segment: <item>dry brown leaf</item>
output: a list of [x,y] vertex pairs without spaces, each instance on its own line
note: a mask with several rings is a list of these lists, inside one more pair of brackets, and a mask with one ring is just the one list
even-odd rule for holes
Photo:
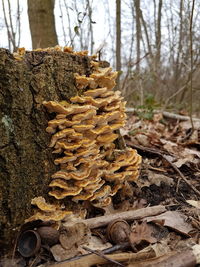
[[162,174],[159,174],[155,172],[149,170],[147,171],[146,171],[148,178],[148,180],[144,180],[140,179],[137,181],[136,182],[138,186],[142,188],[142,187],[146,186],[148,187],[153,184],[158,185],[156,186],[160,186],[161,182],[170,186],[174,185],[174,179]]
[[95,236],[90,236],[90,238],[89,238],[86,246],[91,249],[96,250],[102,250],[112,247],[112,244],[108,242],[104,243],[101,239]]
[[136,137],[135,137],[139,144],[144,146],[148,146],[149,145],[149,141],[147,136],[143,134],[137,134]]
[[75,245],[78,246],[81,244],[85,243],[89,237],[90,233],[90,231],[88,227],[83,223],[77,223],[72,226],[64,227],[63,228],[61,231],[59,239],[61,244],[63,248],[68,249],[69,249]]
[[190,200],[186,200],[186,202],[190,204],[192,206],[196,208],[200,209],[200,201]]
[[190,231],[194,229],[193,228],[190,224],[186,222],[187,217],[183,214],[179,212],[175,211],[168,211],[160,215],[146,218],[147,222],[153,222],[161,224],[161,225],[169,227],[179,232],[188,236]]
[[134,229],[135,230],[132,230],[130,234],[129,239],[131,243],[132,244],[136,244],[136,245],[142,242],[143,241],[145,241],[149,243],[156,243],[157,241],[157,239],[156,238],[152,236],[153,232],[153,230],[150,225],[148,225],[146,221],[145,221],[140,224],[137,223]]
[[75,246],[73,246],[69,249],[64,249],[60,244],[56,244],[56,245],[50,248],[50,250],[53,256],[56,261],[62,261],[73,257],[77,255],[78,253],[78,251]]
[[171,252],[171,250],[169,246],[168,245],[168,239],[164,239],[157,243],[152,245],[151,246],[155,253],[156,257],[158,257],[166,254]]

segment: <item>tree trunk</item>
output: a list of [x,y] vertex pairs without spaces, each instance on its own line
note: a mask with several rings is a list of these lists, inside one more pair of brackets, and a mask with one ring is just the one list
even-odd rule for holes
[[23,61],[15,60],[8,50],[0,49],[0,150],[0,251],[6,248],[6,245],[11,245],[11,240],[13,240],[15,230],[30,216],[31,208],[31,199],[40,195],[44,196],[48,199],[47,192],[51,174],[55,172],[56,168],[53,162],[54,156],[52,149],[48,147],[50,140],[50,136],[45,130],[47,123],[51,116],[42,105],[43,100],[55,100],[68,99],[78,93],[74,81],[74,73],[85,74],[90,74],[89,58],[85,56],[77,56],[66,53],[54,52],[26,52]]
[[161,27],[162,11],[161,13],[162,9],[162,0],[159,0],[158,11],[157,21],[156,36],[156,51],[155,68],[158,73],[160,69],[161,51]]
[[116,89],[119,90],[120,75],[121,67],[121,0],[116,0],[116,69],[119,73],[117,78],[117,82]]
[[139,72],[140,72],[140,58],[141,50],[140,46],[141,36],[141,31],[140,14],[140,0],[134,0],[135,9],[136,19],[136,54],[137,52],[136,60],[137,64],[136,67],[136,71]]
[[28,0],[28,12],[30,28],[31,32],[32,42],[32,48],[34,49],[39,48],[52,47],[58,44],[58,43],[55,26],[54,15],[54,4],[55,0]]

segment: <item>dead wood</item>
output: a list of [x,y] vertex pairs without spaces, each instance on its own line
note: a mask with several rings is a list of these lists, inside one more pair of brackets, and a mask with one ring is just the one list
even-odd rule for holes
[[[160,113],[165,117],[171,119],[173,119],[181,121],[186,121],[190,120],[190,117],[189,116],[185,116],[169,112],[160,110],[154,110],[153,113]],[[138,110],[135,108],[131,108],[127,107],[126,110],[127,113],[134,113]],[[200,121],[200,119],[199,118],[195,118],[195,117],[191,119],[194,121]]]
[[[57,263],[53,265],[50,266],[52,267],[75,267],[80,266],[89,267],[93,265],[100,264],[104,264],[109,262],[107,260],[103,258],[93,254],[94,255],[90,255],[80,258],[80,259],[69,262],[67,261],[68,262]],[[110,259],[120,262],[127,262],[131,260],[137,253],[119,253],[115,254],[107,254],[107,256]]]
[[[132,210],[121,212],[116,213],[103,216],[96,217],[88,219],[78,221],[78,222],[82,222],[86,224],[90,229],[92,229],[105,226],[112,221],[117,219],[121,219],[129,221],[132,221],[138,219],[142,219],[149,216],[152,216],[160,214],[166,211],[166,209],[164,206],[160,205],[156,206],[143,208],[136,210]],[[70,222],[67,222],[63,224],[64,227],[68,227],[72,225],[74,225],[74,221]]]

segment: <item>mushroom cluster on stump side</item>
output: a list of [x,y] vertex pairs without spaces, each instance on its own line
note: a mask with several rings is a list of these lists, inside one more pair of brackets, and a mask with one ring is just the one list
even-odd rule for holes
[[[125,106],[126,102],[124,101],[120,91],[113,91],[118,72],[113,72],[111,67],[102,68],[99,62],[91,60],[91,65],[94,71],[89,76],[83,75],[75,74],[76,86],[82,94],[72,97],[69,102],[64,99],[61,101],[44,101],[43,104],[50,113],[54,113],[55,117],[48,122],[47,132],[52,135],[51,140],[49,145],[52,149],[52,153],[57,154],[54,164],[59,166],[59,170],[51,176],[52,180],[49,185],[50,188],[49,195],[60,201],[65,198],[68,198],[75,202],[87,200],[98,206],[106,206],[110,204],[113,196],[120,190],[127,181],[134,181],[138,179],[141,162],[141,156],[137,154],[136,150],[130,148],[126,148],[122,150],[116,149],[115,140],[119,137],[117,130],[124,126],[126,121]],[[41,197],[37,197],[32,200],[32,204],[36,206],[38,210],[28,221],[39,219],[44,220],[52,220],[59,221],[72,212],[61,209],[62,205],[58,206],[49,204]],[[87,51],[75,52],[69,47],[60,48],[60,47],[53,48],[43,49],[40,51],[59,51],[67,53],[72,53],[81,56],[87,56]],[[22,48],[15,57],[23,57],[24,51]]]

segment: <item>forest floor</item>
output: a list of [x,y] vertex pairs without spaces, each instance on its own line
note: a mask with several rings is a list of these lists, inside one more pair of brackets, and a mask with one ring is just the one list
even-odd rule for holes
[[[16,259],[16,266],[48,266],[61,267],[86,266],[195,266],[198,261],[195,250],[199,253],[200,237],[200,156],[200,119],[194,121],[192,128],[190,120],[181,120],[165,117],[160,113],[154,115],[152,120],[145,120],[135,114],[130,113],[128,116],[127,125],[120,131],[127,145],[137,150],[142,157],[142,164],[140,178],[134,183],[128,185],[113,198],[113,206],[103,209],[91,209],[91,216],[93,212],[104,217],[115,218],[115,225],[106,230],[105,225],[90,229],[94,238],[88,243],[84,243],[84,237],[74,235],[73,240],[79,253],[88,255],[79,257],[69,248],[68,255],[59,249],[50,250],[52,254],[46,253],[41,254],[28,260]],[[58,261],[53,263],[52,256]],[[127,215],[129,211],[133,211],[132,215]],[[130,222],[128,227],[126,221]]]

